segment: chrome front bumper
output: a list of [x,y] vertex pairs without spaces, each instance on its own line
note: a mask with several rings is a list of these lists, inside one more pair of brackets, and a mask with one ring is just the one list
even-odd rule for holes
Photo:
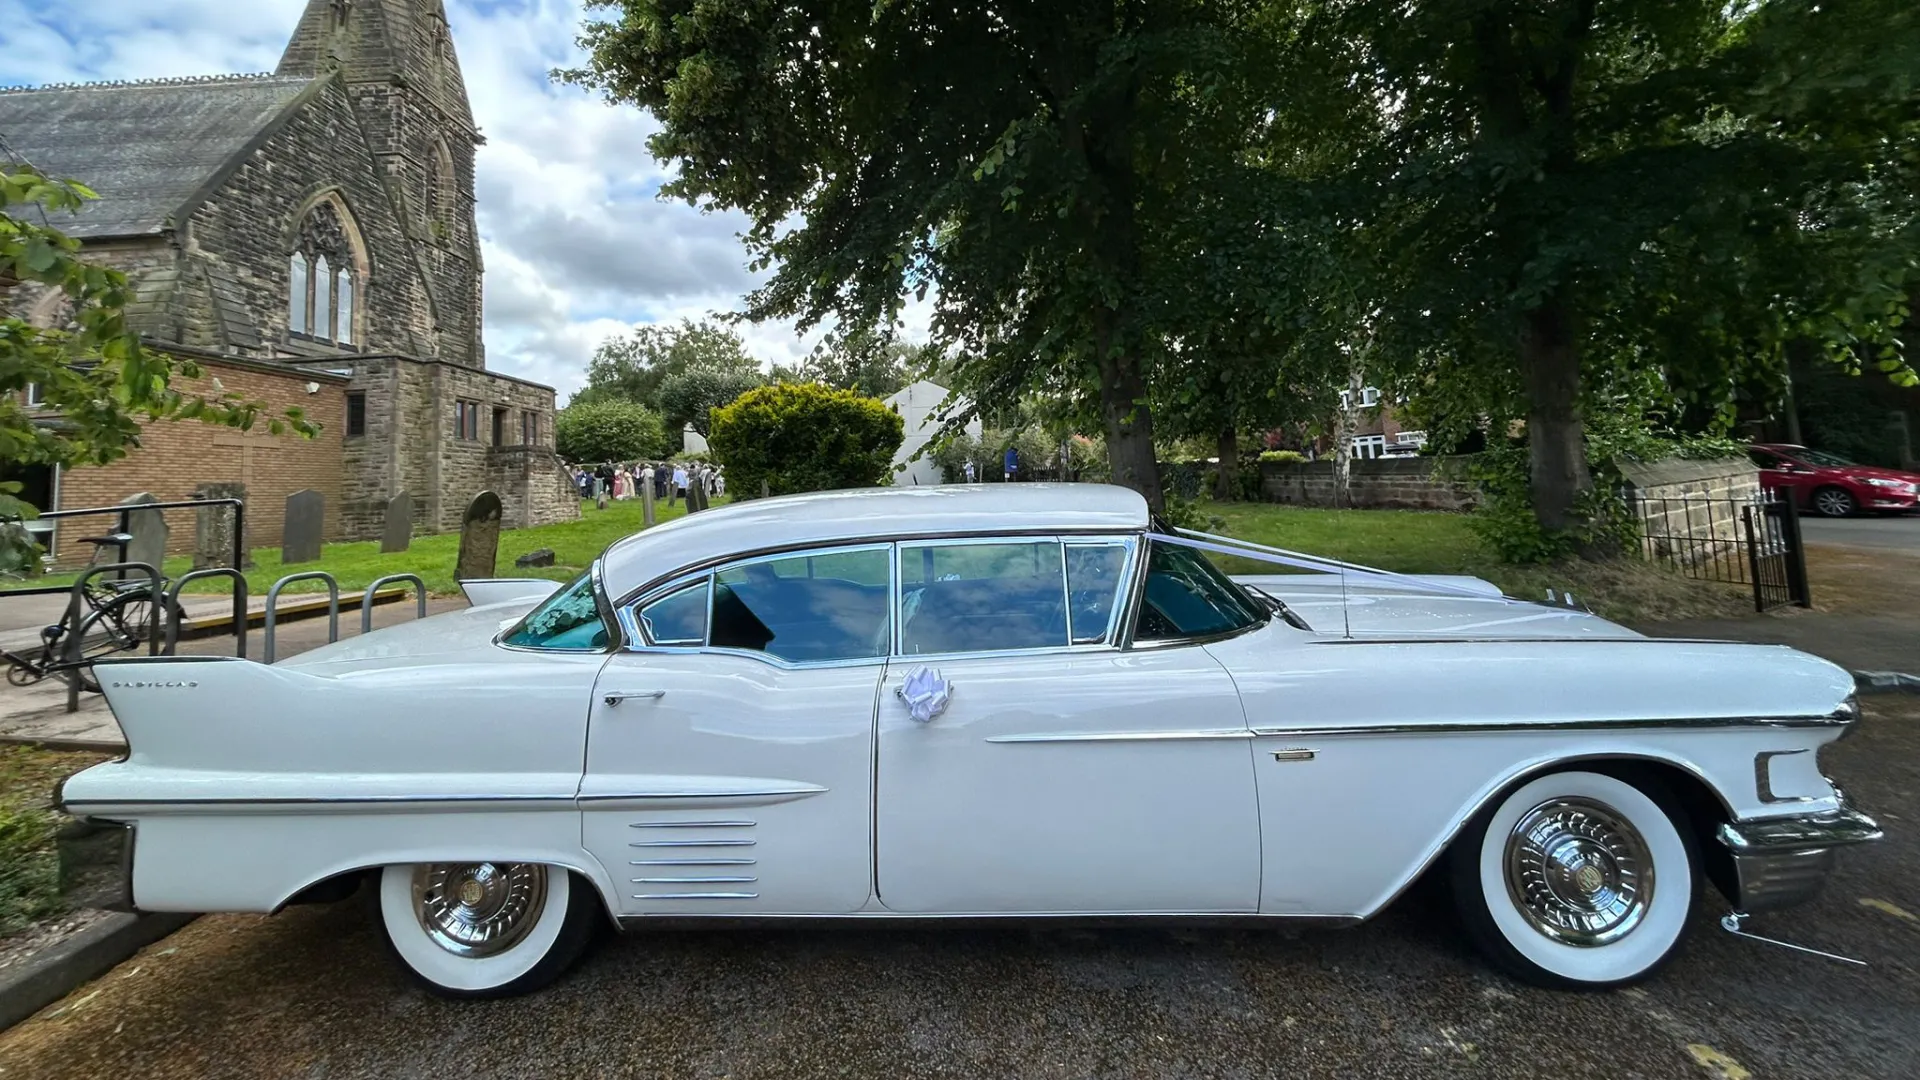
[[1837,809],[1821,813],[1722,824],[1717,832],[1718,841],[1731,853],[1734,870],[1734,895],[1729,897],[1736,911],[1748,913],[1781,909],[1806,902],[1821,890],[1833,868],[1836,848],[1880,839],[1884,833],[1873,819],[1853,808],[1842,792]]

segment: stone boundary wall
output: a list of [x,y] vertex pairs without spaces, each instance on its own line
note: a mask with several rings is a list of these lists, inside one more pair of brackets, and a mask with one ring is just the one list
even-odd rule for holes
[[1623,463],[1620,468],[1628,483],[1621,495],[1642,525],[1644,554],[1651,558],[1689,562],[1739,557],[1739,551],[1726,544],[1743,542],[1742,508],[1759,503],[1763,492],[1758,468],[1745,458],[1702,460],[1670,460],[1648,463]]
[[[1474,508],[1478,493],[1464,475],[1465,457],[1404,457],[1400,458],[1355,459],[1351,464],[1350,489],[1353,507],[1367,509],[1406,509],[1462,511]],[[1262,500],[1270,502],[1315,507],[1336,506],[1333,461],[1324,460],[1305,463],[1260,462]]]

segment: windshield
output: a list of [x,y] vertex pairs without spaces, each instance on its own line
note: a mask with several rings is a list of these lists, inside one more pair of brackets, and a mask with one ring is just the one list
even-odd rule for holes
[[501,639],[502,644],[519,647],[561,650],[604,650],[610,639],[607,622],[600,611],[591,572],[579,576],[535,608],[511,631]]
[[1843,467],[1856,465],[1857,463],[1839,455],[1828,452],[1812,450],[1800,450],[1795,452],[1795,456],[1807,463],[1828,467]]
[[1135,640],[1159,640],[1213,636],[1238,631],[1267,620],[1267,610],[1218,569],[1198,550],[1155,541],[1151,542],[1145,590],[1135,631]]

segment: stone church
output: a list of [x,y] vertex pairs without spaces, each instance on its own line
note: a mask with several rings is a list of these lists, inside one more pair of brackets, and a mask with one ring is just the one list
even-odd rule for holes
[[[114,465],[29,476],[26,497],[45,509],[110,505],[140,491],[171,501],[222,485],[245,485],[250,544],[279,544],[284,497],[303,488],[322,491],[332,540],[380,536],[389,499],[409,494],[417,533],[454,529],[472,496],[489,488],[502,496],[508,528],[578,517],[578,504],[553,449],[554,390],[487,369],[482,334],[482,265],[474,210],[476,129],[441,0],[310,0],[274,73],[0,90],[0,134],[16,154],[49,175],[80,180],[102,197],[57,227],[82,240],[85,258],[127,271],[135,287],[129,314],[149,346],[199,363],[205,375],[180,385],[187,392],[229,392],[266,402],[273,413],[297,405],[324,426],[318,439],[246,433],[190,422],[148,425],[138,450]],[[0,305],[41,325],[59,325],[64,297],[20,286],[0,295]],[[104,530],[110,518],[67,521],[53,540],[64,558],[75,552],[74,538]],[[170,516],[176,550],[192,543],[191,511]]]

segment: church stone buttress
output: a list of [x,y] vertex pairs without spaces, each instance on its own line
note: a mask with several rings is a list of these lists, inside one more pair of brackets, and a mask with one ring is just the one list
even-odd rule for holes
[[438,360],[483,369],[481,264],[474,212],[475,152],[482,139],[475,126],[442,0],[310,0],[275,74],[314,77],[336,71],[348,90],[358,120],[385,179],[389,199],[406,228],[412,254],[428,284],[431,311],[417,338],[433,345]]

